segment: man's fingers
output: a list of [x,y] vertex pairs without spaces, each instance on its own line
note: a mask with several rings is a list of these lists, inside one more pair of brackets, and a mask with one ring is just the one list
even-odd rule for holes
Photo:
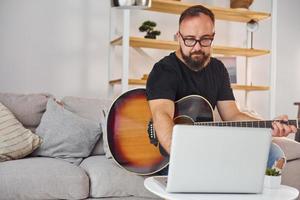
[[283,134],[282,132],[283,136],[288,136],[291,131],[292,133],[292,130],[290,126],[284,124],[283,127]]
[[277,117],[276,116],[275,120],[278,120],[281,121],[279,120],[288,121],[288,116],[286,115],[281,115]]
[[283,123],[283,121],[286,122],[288,122],[288,116],[286,115],[280,115],[282,116],[278,116],[272,124],[273,131],[272,134],[273,136],[278,137],[288,136],[291,132],[295,133],[297,132],[297,128],[293,125],[288,125],[288,123]]
[[284,130],[283,125],[279,122],[275,122],[276,126],[278,127],[278,131],[279,137],[282,137],[284,134]]
[[278,133],[279,129],[278,131],[278,127],[277,127],[275,122],[273,122],[272,125],[273,131],[272,132],[272,136],[275,136],[276,137]]
[[284,121],[288,121],[288,116],[286,115],[282,115],[282,120]]

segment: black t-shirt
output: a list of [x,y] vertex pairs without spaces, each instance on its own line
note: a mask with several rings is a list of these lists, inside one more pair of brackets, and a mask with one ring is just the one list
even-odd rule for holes
[[169,99],[175,101],[189,95],[199,95],[205,98],[209,101],[213,108],[215,108],[217,101],[228,100],[235,100],[230,84],[229,77],[227,70],[222,62],[215,58],[211,58],[207,67],[199,71],[194,71],[189,68],[178,58],[174,52],[165,57],[155,64],[149,75],[146,88],[147,98],[148,100],[159,99]]

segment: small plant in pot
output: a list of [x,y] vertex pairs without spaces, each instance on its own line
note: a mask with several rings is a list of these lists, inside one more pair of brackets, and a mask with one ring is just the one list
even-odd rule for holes
[[144,32],[146,32],[146,36],[145,34],[144,38],[156,39],[156,36],[160,35],[161,32],[157,30],[154,30],[155,26],[156,28],[156,23],[152,21],[146,21],[139,27],[139,31]]
[[274,189],[279,188],[279,187],[281,183],[281,170],[276,168],[267,168],[265,174],[264,182],[264,186],[268,188],[272,188]]

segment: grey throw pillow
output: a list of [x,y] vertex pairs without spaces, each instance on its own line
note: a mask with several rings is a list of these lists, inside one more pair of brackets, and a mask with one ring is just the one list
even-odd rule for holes
[[46,109],[47,100],[53,96],[50,94],[45,93],[27,94],[5,93],[1,93],[0,91],[0,102],[2,102],[15,116],[22,124],[25,128],[36,128],[39,124],[42,116]]
[[96,123],[90,120],[81,117],[65,109],[60,105],[59,105],[52,99],[50,99],[47,104],[47,108],[46,111],[42,117],[40,124],[36,130],[36,134],[43,138],[43,143],[34,153],[34,155],[39,156],[44,156],[49,157],[60,158],[75,164],[79,164],[82,159],[89,156],[95,144],[99,138],[101,133],[100,126]]
[[111,156],[109,152],[106,137],[106,122],[105,115],[107,111],[111,104],[111,100],[105,99],[86,98],[78,97],[67,96],[62,99],[62,102],[65,108],[70,111],[77,114],[82,117],[89,119],[101,124],[101,126],[103,134],[103,138],[100,138],[100,139],[96,144],[94,149],[91,154],[94,155],[102,155],[106,153],[107,157]]

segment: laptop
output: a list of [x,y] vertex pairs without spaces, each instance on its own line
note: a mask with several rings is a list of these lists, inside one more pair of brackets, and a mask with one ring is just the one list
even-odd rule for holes
[[169,168],[168,176],[159,176],[154,178],[159,184],[163,184],[167,192],[204,193],[262,193],[264,178],[271,141],[271,129],[263,128],[218,127],[183,125],[175,125],[173,129]]

